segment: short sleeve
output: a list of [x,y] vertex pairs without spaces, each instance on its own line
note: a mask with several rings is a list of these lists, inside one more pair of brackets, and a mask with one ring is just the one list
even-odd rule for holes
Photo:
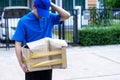
[[22,20],[19,20],[15,33],[13,37],[13,40],[20,42],[24,42],[25,38],[25,34],[24,25]]
[[60,24],[62,22],[60,20],[61,16],[59,14],[51,13],[52,20],[54,25],[56,24]]

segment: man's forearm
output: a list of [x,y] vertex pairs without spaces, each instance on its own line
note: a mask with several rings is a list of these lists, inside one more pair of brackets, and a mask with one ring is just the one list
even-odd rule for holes
[[15,45],[16,55],[18,59],[19,63],[21,67],[24,72],[28,72],[29,71],[25,63],[23,62],[21,49],[21,42],[15,42]]
[[61,20],[60,18],[61,21],[68,19],[70,17],[70,13],[67,12],[67,11],[60,7],[51,2],[51,5],[52,9],[53,9],[58,12],[61,16]]
[[21,47],[21,43],[17,42],[16,41],[15,46],[16,55],[18,59],[20,65],[24,62],[22,60]]

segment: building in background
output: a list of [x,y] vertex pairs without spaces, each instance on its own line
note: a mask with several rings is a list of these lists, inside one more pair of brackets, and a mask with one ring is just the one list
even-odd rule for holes
[[77,6],[81,6],[82,9],[87,9],[91,7],[94,7],[99,8],[98,5],[99,4],[99,0],[52,0],[52,2],[54,2],[59,5],[65,8],[66,9],[74,9],[76,5]]
[[85,6],[86,0],[50,0],[53,2],[62,7],[66,9],[74,9],[75,6],[82,6],[83,9],[85,9]]
[[96,7],[97,9],[97,2],[99,1],[95,0],[87,0],[87,4],[88,2],[87,7],[88,8]]
[[67,10],[71,10],[70,11],[76,8],[76,6],[79,7],[77,6],[81,6],[81,10],[88,9],[92,7],[100,8],[99,7],[99,0],[50,0],[53,2]]
[[[82,11],[83,9],[87,9],[91,7],[95,7],[98,8],[98,0],[50,0],[53,2],[67,10],[71,10],[75,8],[77,6],[81,6]],[[4,7],[9,6],[27,6],[31,8],[32,4],[32,1],[34,0],[0,0],[0,11],[2,11]]]

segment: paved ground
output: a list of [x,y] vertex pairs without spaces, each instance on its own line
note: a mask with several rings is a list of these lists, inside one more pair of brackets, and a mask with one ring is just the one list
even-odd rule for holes
[[[53,80],[120,80],[120,45],[110,45],[106,46],[101,46],[83,47],[78,46],[76,47],[68,47],[67,50],[68,68],[63,70],[54,70],[53,73]],[[11,49],[6,51],[6,49],[0,49],[0,80],[24,80],[24,74],[19,66],[15,55],[14,48]]]

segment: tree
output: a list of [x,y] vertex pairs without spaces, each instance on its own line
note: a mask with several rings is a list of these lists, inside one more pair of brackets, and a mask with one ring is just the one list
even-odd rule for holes
[[115,5],[114,4],[113,8],[120,8],[120,0],[116,0]]
[[120,0],[103,0],[104,7],[107,8],[120,8]]

